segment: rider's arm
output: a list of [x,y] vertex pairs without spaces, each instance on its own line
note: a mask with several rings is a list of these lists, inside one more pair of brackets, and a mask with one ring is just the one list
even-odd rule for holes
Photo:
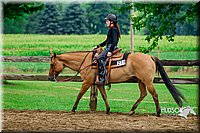
[[101,43],[97,46],[98,49],[99,45],[101,47],[105,46],[107,42],[107,39]]
[[109,52],[113,52],[114,51],[114,47],[117,45],[118,41],[118,35],[116,30],[114,29],[111,30],[111,34],[110,34],[112,39],[111,40],[113,41],[110,42],[111,46],[109,50]]

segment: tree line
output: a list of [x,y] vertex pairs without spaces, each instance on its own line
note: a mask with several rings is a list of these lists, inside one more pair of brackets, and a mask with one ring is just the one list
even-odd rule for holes
[[[19,5],[16,9],[12,7],[17,4],[10,4],[13,6],[4,7],[4,14],[3,33],[6,34],[106,34],[108,29],[105,24],[104,18],[110,13],[117,14],[119,22],[120,27],[122,34],[129,34],[130,26],[130,10],[126,10],[121,11],[123,4],[99,3],[71,3],[66,4],[60,3],[47,3],[38,5],[34,3],[35,4],[27,7]],[[190,21],[188,18],[184,22],[175,24],[175,31],[177,35],[197,35],[197,21],[195,20]],[[135,4],[135,14],[139,14],[138,12],[142,10],[143,12],[150,10],[152,11],[149,13],[156,12],[157,7],[161,10],[166,10],[164,11],[175,9],[174,5],[167,6],[166,4],[150,5]],[[148,28],[153,28],[150,21],[146,25],[141,28],[136,27],[138,24],[142,25],[140,21],[149,15],[151,17],[148,13],[145,17],[141,15],[139,17],[135,16],[133,21],[135,26],[134,28],[141,31],[135,33],[138,34],[143,34],[147,35],[151,34],[151,30]],[[154,19],[150,19],[154,23],[155,29],[161,23],[165,21],[157,21]],[[29,7],[33,7],[28,10],[24,10],[24,12],[28,12],[29,10],[33,10],[34,12],[33,14],[25,13],[21,13],[19,12]],[[19,17],[15,18],[16,14],[12,15],[11,10],[15,10],[18,9]],[[182,12],[190,6],[186,5],[185,8],[183,4]],[[160,15],[158,11],[157,16],[158,20],[162,20],[158,16]],[[36,10],[38,7],[40,10],[36,12]],[[164,34],[170,34],[169,31]],[[131,9],[129,8],[125,7],[127,9]],[[14,16],[14,17],[10,17],[10,16]],[[146,7],[147,9],[143,8]],[[130,3],[127,4],[130,5]]]
[[5,34],[98,34],[96,33],[102,34],[106,34],[107,32],[107,27],[106,27],[104,18],[110,13],[112,13],[117,14],[121,28],[122,33],[124,34],[128,34],[129,30],[129,25],[130,21],[129,12],[119,13],[116,9],[120,5],[116,4],[102,3],[80,4],[77,3],[69,4],[49,3],[45,3],[44,8],[40,11],[37,12],[30,15],[29,14],[25,14],[20,16],[16,19],[12,18],[5,18],[4,21],[4,30],[3,30]]

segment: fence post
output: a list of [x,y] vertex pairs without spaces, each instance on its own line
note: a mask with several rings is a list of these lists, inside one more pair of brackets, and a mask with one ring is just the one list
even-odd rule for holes
[[91,87],[90,96],[90,101],[89,105],[90,107],[90,111],[96,111],[97,105],[97,100],[98,90],[96,85],[92,85]]
[[158,46],[158,59],[160,59],[160,46]]
[[[182,60],[184,60],[184,48],[182,51]],[[181,66],[181,72],[183,72],[184,68],[185,67]]]

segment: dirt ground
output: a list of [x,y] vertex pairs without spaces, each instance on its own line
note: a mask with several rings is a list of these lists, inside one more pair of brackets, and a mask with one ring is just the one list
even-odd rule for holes
[[157,117],[152,114],[135,114],[129,117],[128,113],[112,113],[108,115],[104,112],[77,111],[75,115],[70,112],[60,111],[27,111],[7,110],[3,110],[3,131],[14,132],[19,132],[21,131],[26,132],[30,131],[45,132],[55,132],[59,131],[70,132],[76,131],[74,132],[152,132],[194,132],[198,132],[198,116],[189,115],[187,120],[178,116],[168,115],[161,115],[161,117]]

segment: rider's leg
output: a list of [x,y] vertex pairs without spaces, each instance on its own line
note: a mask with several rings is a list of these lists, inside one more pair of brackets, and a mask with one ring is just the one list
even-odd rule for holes
[[109,51],[105,50],[98,56],[97,60],[98,66],[98,70],[97,79],[95,83],[98,85],[102,85],[103,86],[105,82],[106,71],[105,70],[105,65],[106,57],[108,52]]

